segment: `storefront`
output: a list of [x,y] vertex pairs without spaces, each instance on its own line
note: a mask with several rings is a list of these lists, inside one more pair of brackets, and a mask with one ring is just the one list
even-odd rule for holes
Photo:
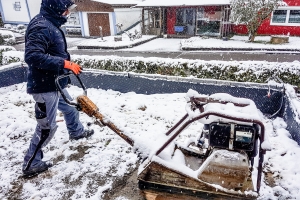
[[144,1],[138,4],[137,7],[142,7],[143,17],[142,21],[143,22],[143,33],[147,34],[166,35],[175,37],[178,36],[185,36],[189,37],[194,35],[222,37],[232,32],[231,24],[229,21],[230,10],[229,7],[229,1],[224,0],[220,6],[219,1],[213,0],[208,3],[200,2],[194,2],[190,3],[191,1],[186,2],[182,3],[170,3],[169,5],[164,2],[161,6],[157,1],[152,0],[152,2]]

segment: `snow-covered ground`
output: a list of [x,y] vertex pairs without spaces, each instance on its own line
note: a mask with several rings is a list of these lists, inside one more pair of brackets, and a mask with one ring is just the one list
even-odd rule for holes
[[[270,36],[257,36],[254,43],[247,42],[248,36],[234,36],[227,41],[223,41],[222,39],[212,38],[208,38],[194,37],[186,39],[174,38],[157,38],[141,44],[134,46],[134,44],[142,42],[149,39],[154,36],[143,35],[142,38],[136,40],[130,41],[129,37],[125,34],[122,35],[122,41],[115,42],[113,36],[104,37],[102,41],[100,37],[95,39],[85,38],[67,37],[68,50],[72,50],[77,49],[78,46],[113,47],[113,48],[124,47],[124,48],[114,50],[116,51],[125,51],[148,52],[178,52],[183,51],[182,48],[191,48],[198,49],[202,48],[201,52],[202,51],[211,51],[213,48],[213,52],[222,51],[222,49],[234,51],[235,50],[241,52],[242,50],[245,51],[250,50],[254,52],[263,52],[269,51],[276,52],[291,51],[291,52],[300,50],[299,44],[300,40],[300,37],[289,36],[289,43],[283,44],[270,44]],[[23,45],[18,48],[20,49],[24,49]],[[255,51],[252,49],[256,49]]]
[[[115,48],[123,46],[127,47],[120,50],[125,51],[145,51],[143,52],[152,51],[158,52],[162,51],[166,52],[182,51],[183,48],[188,48],[192,50],[202,49],[206,50],[215,49],[219,49],[242,50],[246,51],[255,49],[259,51],[265,51],[272,50],[281,51],[290,49],[294,51],[300,50],[299,44],[300,38],[298,37],[289,37],[289,43],[281,44],[270,44],[271,36],[257,36],[254,43],[250,43],[247,41],[248,37],[246,36],[234,36],[226,41],[219,39],[215,38],[199,37],[192,37],[187,39],[171,38],[158,38],[136,46],[133,45],[142,41],[148,40],[152,36],[143,35],[142,38],[136,40],[130,41],[129,37],[125,33],[122,36],[122,42],[114,42],[114,36],[104,37],[102,41],[101,38],[89,39],[82,39],[82,41],[77,40],[76,42],[70,49],[75,49],[79,46],[109,47],[113,47]],[[72,38],[67,39],[71,42],[77,39]],[[132,46],[131,48],[127,48],[128,46]]]
[[234,36],[228,40],[225,40],[213,38],[209,38],[193,37],[182,41],[181,43],[181,47],[184,48],[196,49],[201,48],[210,48],[215,49],[213,48],[236,49],[245,49],[245,50],[249,49],[249,50],[253,49],[270,50],[274,49],[281,50],[291,49],[296,50],[300,50],[300,48],[297,44],[300,42],[300,38],[298,37],[289,37],[289,43],[279,44],[270,44],[271,36],[259,36],[255,37],[255,42],[251,43],[246,40],[249,39],[245,36]]
[[87,39],[83,41],[76,44],[78,46],[87,48],[91,47],[98,48],[113,48],[111,49],[117,48],[115,49],[124,48],[132,48],[132,47],[148,41],[152,39],[158,37],[155,35],[141,35],[141,25],[140,23],[135,26],[130,29],[130,30],[126,31],[121,28],[117,31],[122,31],[124,32],[120,35],[113,36],[99,37],[95,37],[92,39]]
[[[110,90],[88,89],[88,96],[99,108],[101,113],[107,117],[122,130],[132,136],[135,142],[135,147],[133,148],[106,127],[101,127],[94,124],[92,119],[84,114],[79,115],[85,126],[90,122],[95,134],[88,140],[84,139],[80,141],[69,141],[67,131],[60,112],[57,116],[58,129],[53,139],[45,149],[45,160],[52,160],[55,165],[48,171],[34,178],[26,180],[21,178],[21,166],[24,154],[28,146],[36,124],[34,116],[34,102],[31,96],[26,93],[26,83],[0,88],[0,109],[1,113],[0,118],[0,199],[30,199],[34,200],[71,199],[104,199],[133,200],[127,195],[134,195],[134,193],[111,197],[106,195],[116,193],[117,187],[116,183],[136,169],[141,162],[135,153],[136,148],[143,152],[142,156],[149,154],[168,139],[164,133],[186,113],[185,106],[186,106],[185,93],[145,95],[133,93],[122,93]],[[265,124],[267,137],[272,149],[265,154],[263,181],[259,199],[300,199],[300,185],[299,181],[300,173],[300,149],[296,142],[292,140],[290,134],[286,129],[286,123],[280,118],[271,121],[261,115]],[[203,124],[195,123],[178,137],[177,142],[185,143],[198,135]],[[81,89],[74,86],[68,89],[73,98],[82,93]]]
[[135,45],[137,45],[141,42],[145,42],[152,39],[157,37],[158,36],[148,35],[143,35],[142,38],[139,38],[134,40],[130,40],[130,38],[126,35],[123,34],[122,36],[116,36],[118,38],[122,38],[121,41],[115,41],[115,36],[112,36],[104,37],[102,41],[102,38],[88,39],[84,40],[84,41],[77,44],[77,46],[91,47],[106,48],[130,48]]
[[[0,173],[0,199],[29,199],[33,200],[72,199],[97,199],[136,200],[131,195],[135,195],[136,190],[130,194],[125,193],[114,195],[120,186],[119,182],[126,182],[126,178],[140,166],[141,161],[135,152],[136,147],[143,152],[142,156],[149,154],[168,139],[164,134],[172,126],[186,113],[185,94],[180,93],[174,94],[143,95],[132,92],[125,94],[115,91],[88,88],[88,95],[104,115],[132,137],[136,143],[134,149],[107,127],[100,127],[94,123],[93,119],[84,114],[79,115],[85,126],[91,122],[90,128],[95,129],[95,134],[88,140],[84,139],[80,141],[69,141],[67,131],[60,112],[57,116],[58,129],[55,136],[50,143],[44,150],[45,154],[45,160],[52,160],[55,165],[48,171],[32,179],[24,180],[21,176],[21,167],[24,154],[27,149],[36,124],[34,116],[34,102],[31,96],[26,93],[26,83],[6,87],[0,88]],[[290,134],[286,129],[286,123],[280,118],[270,120],[262,116],[265,124],[267,137],[272,149],[265,154],[263,179],[259,200],[300,199],[300,185],[299,181],[300,175],[300,147],[291,138]],[[203,47],[245,48],[250,46],[246,36],[235,36],[230,40],[191,38],[192,43],[182,39],[167,39],[161,38],[130,48],[121,51],[180,51],[181,44]],[[177,138],[177,142],[185,143],[197,137],[203,124],[195,123]],[[94,44],[115,43],[111,39],[105,38],[105,42],[98,39],[66,38],[70,44],[69,49],[75,48],[79,44]],[[275,47],[268,43],[271,37],[257,37],[256,40],[261,42],[252,44],[265,49]],[[290,37],[290,43],[275,46],[296,49],[300,39],[295,37]],[[72,86],[69,90],[74,97],[81,93],[80,89]],[[293,101],[296,110],[300,110],[300,102],[296,97]]]

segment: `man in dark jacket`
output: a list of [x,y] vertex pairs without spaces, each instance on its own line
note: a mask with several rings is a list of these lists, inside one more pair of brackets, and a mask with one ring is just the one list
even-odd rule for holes
[[[25,177],[35,175],[47,170],[52,164],[42,161],[43,155],[42,148],[47,145],[52,138],[57,128],[56,119],[57,109],[63,112],[69,134],[69,138],[75,140],[89,137],[95,132],[92,130],[85,130],[82,124],[79,120],[79,113],[75,108],[67,104],[60,95],[55,84],[55,79],[59,76],[70,70],[77,74],[81,74],[81,67],[74,63],[70,62],[70,55],[67,51],[67,46],[65,37],[63,32],[60,28],[67,20],[70,10],[77,6],[70,0],[42,0],[40,13],[32,19],[28,26],[25,37],[25,60],[28,65],[28,73],[27,92],[32,95],[36,102],[35,107],[35,116],[37,120],[37,125],[28,150],[25,156],[22,170]],[[60,79],[60,85],[65,88],[69,81],[69,78]],[[63,89],[67,97],[71,98],[65,89]]]

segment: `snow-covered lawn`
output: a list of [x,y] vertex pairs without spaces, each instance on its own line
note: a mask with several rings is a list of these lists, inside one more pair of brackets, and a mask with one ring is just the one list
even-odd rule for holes
[[[149,40],[155,36],[143,35],[142,38],[131,41],[127,35],[123,33],[122,37],[122,41],[115,42],[113,36],[104,37],[102,41],[101,38],[90,39],[82,38],[81,41],[77,40],[75,45],[71,45],[69,49],[75,49],[79,46],[86,46],[103,47],[107,47],[114,48],[125,47],[119,50],[126,51],[153,51],[157,52],[162,51],[174,52],[178,51],[182,51],[182,49],[188,49],[192,50],[203,49],[203,50],[216,49],[244,50],[245,51],[254,49],[258,51],[263,51],[274,50],[279,51],[288,50],[292,50],[296,51],[300,50],[299,44],[300,38],[289,36],[289,43],[281,44],[270,44],[271,36],[257,36],[254,43],[248,43],[248,36],[240,36],[236,35],[226,41],[217,38],[197,37],[192,37],[187,39],[171,38],[158,38],[149,41],[145,43],[134,46],[134,44],[144,41]],[[77,39],[74,38],[66,39],[71,42]]]
[[[99,48],[130,48],[134,46],[152,39],[158,37],[154,35],[144,35],[140,38],[132,40],[125,34],[121,35],[123,36],[111,36],[103,37],[103,41],[102,38],[86,39],[84,41],[77,43],[77,47],[80,48],[86,48],[90,47]],[[121,38],[121,41],[115,41],[115,37],[120,38]]]
[[[99,108],[101,113],[108,117],[122,130],[130,135],[135,140],[135,148],[132,147],[106,127],[101,127],[93,123],[93,120],[84,114],[79,115],[84,125],[90,122],[95,134],[88,140],[84,139],[80,141],[69,141],[67,131],[60,113],[57,114],[58,128],[56,134],[50,143],[45,149],[45,160],[52,159],[55,165],[48,171],[34,178],[26,180],[21,178],[21,166],[24,154],[28,146],[36,124],[34,116],[34,102],[31,96],[26,93],[26,83],[6,87],[0,88],[0,160],[0,199],[33,199],[37,200],[70,199],[102,199],[133,200],[129,195],[135,195],[134,191],[117,196],[107,196],[117,193],[117,183],[137,168],[141,161],[135,153],[137,147],[145,156],[161,145],[168,138],[163,134],[186,113],[185,108],[186,102],[184,93],[168,94],[143,95],[132,92],[128,93],[122,93],[110,90],[88,89],[88,96]],[[280,117],[274,121],[264,118],[268,138],[273,150],[268,151],[265,156],[263,180],[259,199],[300,199],[300,185],[299,181],[300,173],[300,149],[296,142],[292,140],[284,122]],[[176,140],[183,143],[198,135],[203,124],[194,123]],[[75,97],[83,92],[78,88],[73,85],[68,91]],[[268,176],[269,183],[264,179]]]
[[272,50],[272,49],[283,50],[291,49],[292,50],[300,50],[299,44],[300,40],[300,38],[298,37],[289,37],[289,43],[281,44],[270,44],[270,41],[271,37],[269,36],[257,36],[254,43],[247,42],[247,36],[233,36],[233,37],[226,41],[222,40],[223,39],[210,38],[192,37],[188,39],[184,40],[181,41],[181,48],[197,49],[200,48],[210,48],[214,49],[215,48],[234,49],[238,50],[239,49],[252,50],[250,49]]
[[181,46],[180,44],[182,40],[183,39],[174,38],[170,38],[166,39],[162,38],[158,38],[153,40],[152,40],[143,44],[141,44],[137,46],[131,48],[121,49],[118,51],[127,51],[146,52],[176,52],[181,51],[180,46]]
[[[90,128],[95,129],[95,134],[88,140],[84,139],[80,141],[69,141],[66,128],[60,112],[57,116],[58,129],[55,136],[50,143],[44,150],[45,154],[45,160],[52,160],[55,165],[48,171],[34,178],[26,180],[22,178],[21,166],[24,154],[27,149],[36,124],[34,116],[34,102],[31,96],[26,93],[26,83],[0,88],[0,182],[0,199],[30,199],[39,200],[68,199],[95,199],[137,200],[141,199],[137,191],[126,193],[119,193],[120,185],[124,185],[127,179],[132,173],[136,173],[141,161],[136,152],[138,148],[141,157],[145,157],[163,144],[168,138],[163,134],[172,127],[186,112],[185,93],[170,94],[142,95],[133,92],[124,94],[116,91],[96,89],[88,89],[88,96],[99,108],[101,113],[108,117],[122,130],[132,137],[136,144],[133,148],[107,127],[101,127],[95,124],[93,119],[82,113],[80,117],[85,126],[91,122]],[[285,122],[280,118],[270,120],[264,117],[267,137],[273,151],[266,151],[260,195],[259,200],[300,199],[300,185],[299,181],[300,175],[300,148],[287,131]],[[194,37],[190,39],[169,39],[159,38],[132,48],[126,49],[132,51],[179,51],[182,46],[202,48],[262,48],[267,50],[275,47],[285,49],[299,49],[300,38],[290,36],[290,43],[281,45],[272,45],[267,43],[271,37],[256,37],[256,43],[251,44],[246,42],[247,36],[235,36],[228,41],[213,38],[205,39]],[[115,42],[113,37],[104,37],[104,41],[97,39],[69,38],[68,40],[73,43],[69,48],[74,48],[78,45],[108,45],[116,47],[116,45],[133,45],[131,41],[123,35],[123,42]],[[178,137],[177,142],[185,143],[196,138],[203,124],[195,123]],[[23,57],[23,52],[6,52],[3,56]],[[74,97],[82,93],[79,88],[72,86],[69,90]],[[293,102],[295,110],[299,110],[300,102],[295,98]],[[3,69],[10,66],[2,66]],[[146,35],[141,38],[146,39]]]

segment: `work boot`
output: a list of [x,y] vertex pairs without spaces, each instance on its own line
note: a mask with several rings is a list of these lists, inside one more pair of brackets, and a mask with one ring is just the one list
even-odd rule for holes
[[42,161],[37,164],[33,166],[29,167],[29,169],[22,170],[23,174],[24,179],[25,178],[29,178],[37,175],[43,172],[48,170],[49,168],[53,166],[52,163],[48,162],[47,162]]
[[90,130],[84,130],[82,134],[78,136],[70,136],[69,139],[72,140],[78,140],[84,138],[88,138],[94,134],[94,130],[92,129]]

